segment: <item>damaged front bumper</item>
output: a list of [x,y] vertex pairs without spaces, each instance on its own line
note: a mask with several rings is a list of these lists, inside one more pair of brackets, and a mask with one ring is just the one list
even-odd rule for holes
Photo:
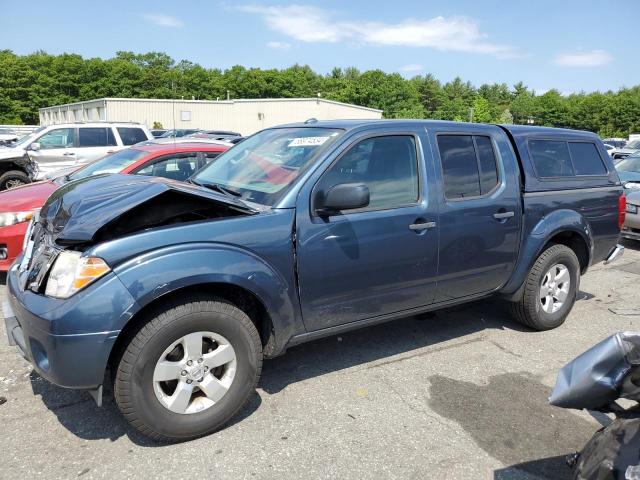
[[30,362],[37,373],[52,383],[65,388],[89,390],[100,405],[101,388],[110,353],[123,324],[129,319],[136,308],[134,300],[119,279],[113,273],[66,300],[51,298],[20,288],[17,269],[12,268],[7,278],[8,300],[2,305],[9,345],[15,345],[22,356]]

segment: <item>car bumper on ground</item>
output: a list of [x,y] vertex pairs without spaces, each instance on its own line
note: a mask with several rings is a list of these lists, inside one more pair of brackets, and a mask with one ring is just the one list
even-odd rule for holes
[[55,299],[21,289],[18,283],[17,269],[13,268],[7,276],[8,300],[2,305],[9,344],[16,346],[24,358],[28,360],[39,374],[50,382],[63,387],[92,390],[98,388],[102,383],[109,356],[121,327],[137,309],[133,298],[115,275],[111,274],[66,300]]
[[21,253],[23,245],[23,240],[28,226],[28,222],[23,222],[18,224],[2,227],[0,227],[0,271],[7,271],[17,256]]
[[604,261],[604,265],[609,264],[615,261],[620,258],[623,254],[625,249],[623,245],[617,244],[610,252],[607,256],[607,257]]

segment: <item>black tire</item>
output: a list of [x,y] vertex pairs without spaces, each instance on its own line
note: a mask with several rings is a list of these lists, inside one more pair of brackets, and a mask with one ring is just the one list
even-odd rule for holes
[[[580,264],[575,252],[565,245],[556,244],[550,246],[542,252],[530,270],[525,281],[523,293],[519,301],[510,302],[512,316],[519,322],[533,329],[542,331],[556,328],[563,323],[573,307],[579,287],[580,275]],[[556,264],[561,264],[567,267],[570,278],[569,291],[563,305],[556,311],[552,313],[545,312],[540,301],[540,290],[545,274]]]
[[[167,442],[183,441],[207,435],[217,430],[232,418],[245,404],[256,387],[262,369],[262,346],[257,330],[248,316],[234,305],[222,300],[199,295],[191,295],[166,304],[154,314],[131,339],[122,354],[115,374],[114,393],[117,405],[127,420],[143,434],[156,440]],[[213,405],[198,413],[182,414],[172,412],[159,401],[154,390],[153,374],[156,364],[166,349],[183,336],[197,331],[208,331],[217,333],[228,339],[236,354],[236,365],[235,376],[225,395]]]
[[[18,170],[10,170],[1,175],[0,176],[0,191],[5,190],[9,188],[13,188],[17,186],[30,183],[31,181],[26,173]],[[16,183],[20,182],[19,185]]]

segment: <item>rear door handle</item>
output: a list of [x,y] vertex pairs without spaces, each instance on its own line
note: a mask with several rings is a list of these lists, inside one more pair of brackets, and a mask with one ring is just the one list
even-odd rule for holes
[[493,213],[493,218],[498,220],[505,219],[509,218],[514,217],[515,213],[512,211],[509,211],[505,212]]
[[414,231],[428,229],[435,228],[436,226],[436,222],[424,222],[422,223],[417,223],[409,225],[409,229]]
[[75,153],[71,152],[67,152],[62,154],[64,155],[62,156],[75,156]]

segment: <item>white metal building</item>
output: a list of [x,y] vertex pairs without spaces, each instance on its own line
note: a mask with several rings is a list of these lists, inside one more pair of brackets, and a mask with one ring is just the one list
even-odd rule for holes
[[383,111],[375,109],[318,98],[243,99],[210,101],[200,100],[144,99],[111,98],[98,99],[43,108],[39,109],[40,125],[46,125],[70,122],[93,121],[136,122],[144,124],[151,128],[155,122],[161,123],[164,128],[193,128],[227,130],[236,131],[244,135],[249,135],[263,128],[285,123],[304,121],[310,118],[321,120],[340,119],[380,119]]

